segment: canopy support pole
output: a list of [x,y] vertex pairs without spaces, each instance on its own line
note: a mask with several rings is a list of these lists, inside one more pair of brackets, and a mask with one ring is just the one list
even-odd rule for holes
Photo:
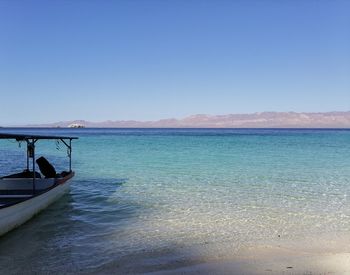
[[26,158],[27,162],[27,171],[29,171],[29,149],[28,151],[29,147],[28,149],[29,145],[29,141],[27,139],[27,160]]
[[69,143],[69,172],[72,172],[71,165],[72,164],[71,157],[72,150],[71,143],[72,140],[70,138]]
[[71,158],[72,148],[71,143],[72,139],[70,137],[69,141],[69,145],[67,142],[66,143],[64,139],[59,139],[67,146],[68,150],[69,164],[69,172],[73,171],[71,169],[71,161],[72,163]]
[[31,141],[27,139],[27,166],[29,169],[29,158],[33,159],[32,160],[32,167],[33,173],[32,177],[33,181],[32,188],[33,195],[35,194],[36,190],[36,181],[35,164],[35,142],[38,140],[34,139],[31,139]]

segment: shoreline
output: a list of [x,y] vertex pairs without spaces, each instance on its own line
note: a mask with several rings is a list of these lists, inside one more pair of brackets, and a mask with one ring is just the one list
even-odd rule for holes
[[255,275],[262,274],[350,274],[350,253],[306,253],[302,251],[295,251],[273,247],[249,248],[254,251],[252,254],[243,256],[243,254],[232,260],[226,261],[208,262],[170,270],[163,270],[147,274],[247,274]]
[[157,275],[162,274],[244,274],[248,275],[267,274],[350,274],[350,233],[341,233],[340,235],[335,233],[330,233],[311,237],[306,237],[284,240],[273,241],[269,244],[260,244],[244,247],[233,253],[227,252],[223,254],[206,258],[195,254],[189,255],[181,254],[181,250],[175,250],[154,251],[150,253],[129,256],[91,271],[91,273],[108,274],[115,272],[120,272],[124,274],[153,274]]

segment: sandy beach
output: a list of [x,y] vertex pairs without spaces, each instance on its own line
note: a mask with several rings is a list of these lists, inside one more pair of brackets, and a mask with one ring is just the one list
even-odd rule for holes
[[253,274],[327,274],[350,274],[350,253],[309,253],[302,251],[295,251],[282,248],[270,247],[258,247],[249,249],[249,253],[246,251],[233,260],[229,261],[205,263],[183,268],[179,268],[174,270],[154,272],[150,274]]
[[340,234],[329,234],[291,240],[285,240],[281,239],[268,245],[261,245],[242,248],[237,253],[212,255],[212,257],[204,258],[194,256],[190,257],[176,254],[176,251],[159,251],[146,255],[136,255],[126,258],[122,261],[104,266],[103,268],[93,271],[102,274],[118,273],[129,274],[244,274],[248,275],[267,274],[350,274],[350,249],[349,234]]

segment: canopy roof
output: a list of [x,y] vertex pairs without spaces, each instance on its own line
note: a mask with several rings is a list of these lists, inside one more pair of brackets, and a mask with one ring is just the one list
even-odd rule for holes
[[61,136],[48,136],[40,135],[24,134],[20,134],[4,133],[0,133],[0,139],[16,139],[17,141],[21,141],[32,139],[37,139],[35,140],[44,139],[66,139],[70,140],[74,139],[78,139],[77,137]]

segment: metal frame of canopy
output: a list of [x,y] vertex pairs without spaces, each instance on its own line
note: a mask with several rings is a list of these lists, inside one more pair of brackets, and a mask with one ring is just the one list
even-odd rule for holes
[[[49,140],[51,139],[56,140],[60,140],[66,146],[68,150],[69,164],[69,172],[72,172],[71,168],[72,140],[74,139],[78,139],[77,137],[57,136],[50,136],[34,135],[14,134],[4,133],[0,133],[0,139],[14,139],[19,142],[20,141],[25,141],[27,144],[27,168],[29,171],[29,159],[32,159],[33,179],[33,193],[34,195],[36,190],[35,185],[36,176],[35,171],[35,143],[39,140],[44,139]],[[70,140],[67,144],[66,140]]]

